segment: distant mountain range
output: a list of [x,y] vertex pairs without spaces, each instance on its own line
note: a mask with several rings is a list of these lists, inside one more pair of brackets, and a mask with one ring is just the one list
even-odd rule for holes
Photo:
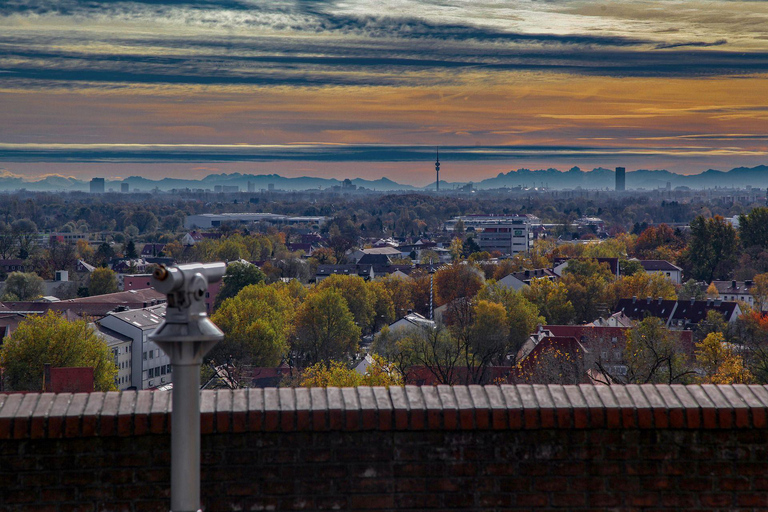
[[[237,186],[242,191],[247,191],[249,182],[258,191],[273,185],[276,190],[296,190],[326,189],[343,184],[341,180],[311,177],[288,178],[276,174],[258,175],[235,173],[229,174],[210,174],[200,180],[169,178],[154,180],[138,176],[114,181],[107,180],[105,188],[119,191],[122,183],[128,183],[131,190],[150,191],[154,189],[165,191],[173,189],[213,189],[217,186]],[[639,170],[626,172],[626,189],[646,189],[665,188],[668,182],[673,189],[681,186],[697,189],[720,187],[725,188],[750,186],[760,188],[768,186],[768,166],[762,165],[753,168],[739,167],[726,172],[711,169],[696,175],[682,175],[663,170]],[[545,187],[551,189],[614,189],[615,171],[599,167],[587,172],[575,167],[565,172],[556,169],[536,170],[522,169],[510,171],[473,184],[476,189],[490,189],[524,187]],[[39,180],[29,180],[20,176],[0,171],[0,190],[6,191],[24,189],[35,191],[89,191],[89,182],[70,177],[56,176],[47,176]],[[434,182],[422,188],[397,183],[387,178],[368,180],[358,178],[350,180],[355,186],[378,191],[406,191],[435,190]],[[449,190],[468,184],[459,182],[447,182],[440,180],[441,190]]]

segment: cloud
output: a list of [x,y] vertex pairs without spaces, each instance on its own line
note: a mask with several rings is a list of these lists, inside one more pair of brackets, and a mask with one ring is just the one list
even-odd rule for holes
[[727,40],[723,39],[717,41],[711,42],[693,41],[695,42],[669,43],[665,43],[657,45],[655,49],[669,49],[683,47],[704,47],[721,46],[727,44]]
[[[25,162],[73,162],[146,163],[307,161],[326,162],[428,162],[434,155],[434,146],[380,145],[326,145],[322,144],[260,145],[181,145],[165,144],[161,145],[123,144],[70,145],[64,144],[2,144],[0,148],[0,161]],[[700,146],[656,147],[610,147],[567,145],[521,145],[517,146],[440,146],[441,159],[448,161],[488,161],[535,157],[557,159],[581,157],[642,156],[652,155],[677,157],[724,156],[767,156],[768,151],[737,148],[711,148]]]

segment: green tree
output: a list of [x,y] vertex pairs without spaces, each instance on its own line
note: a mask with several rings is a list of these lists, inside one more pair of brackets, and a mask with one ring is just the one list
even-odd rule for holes
[[225,335],[224,340],[213,348],[209,356],[217,364],[234,363],[239,366],[248,365],[269,367],[278,365],[288,353],[288,344],[296,302],[291,296],[287,287],[266,285],[262,283],[245,286],[236,296],[226,299],[212,316],[212,321],[221,328]]
[[688,279],[680,288],[677,295],[679,300],[691,300],[689,299],[701,300],[706,298],[706,295],[699,284],[699,283],[692,279]]
[[625,351],[625,358],[627,369],[627,382],[639,384],[662,384],[685,383],[691,379],[695,373],[680,346],[679,339],[668,330],[661,319],[654,317],[647,317],[627,332],[627,341]]
[[43,296],[45,290],[43,279],[33,272],[11,272],[6,279],[1,299],[4,301],[31,301]]
[[[344,299],[349,310],[354,317],[354,321],[364,334],[371,332],[375,325],[376,315],[376,304],[377,298],[372,288],[368,286],[362,278],[356,275],[352,276],[334,274],[322,280],[315,288],[319,290],[333,289],[337,290]],[[385,304],[382,304],[383,308],[387,309]],[[385,314],[389,316],[388,310]]]
[[118,292],[118,282],[117,275],[112,269],[100,267],[95,269],[90,276],[88,286],[88,292],[89,296],[94,296]]
[[332,360],[340,360],[356,351],[361,334],[361,329],[354,323],[354,317],[350,311],[344,298],[338,290],[332,287],[318,288],[308,295],[306,299],[297,311],[295,321],[295,336],[292,348],[296,363],[300,366],[310,366],[319,362],[328,363]]
[[111,352],[86,321],[81,320],[70,322],[52,311],[44,315],[30,317],[22,321],[10,337],[0,348],[0,366],[4,367],[5,383],[9,389],[21,391],[42,391],[43,364],[50,364],[54,367],[94,367],[94,388],[98,391],[116,390],[114,381],[118,371]]
[[710,282],[714,279],[727,279],[735,263],[736,258],[737,242],[736,232],[732,225],[721,216],[717,216],[707,219],[702,216],[698,216],[690,223],[691,237],[689,244],[682,256],[686,269],[694,279]]
[[136,248],[135,243],[132,239],[127,242],[127,243],[125,247],[125,252],[124,256],[130,259],[134,259],[138,257],[137,249]]
[[224,301],[237,295],[247,286],[261,283],[265,281],[265,275],[259,268],[251,264],[239,262],[234,262],[227,265],[226,271],[223,279],[223,283],[216,297],[215,302],[214,309],[218,308]]
[[742,245],[747,248],[754,246],[758,246],[764,248],[768,247],[768,208],[764,207],[758,207],[753,209],[747,214],[743,214],[739,215],[739,235]]

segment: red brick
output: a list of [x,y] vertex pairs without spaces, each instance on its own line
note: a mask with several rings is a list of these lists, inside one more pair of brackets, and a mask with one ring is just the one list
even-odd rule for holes
[[516,503],[518,507],[526,506],[533,507],[544,507],[548,505],[548,495],[541,493],[522,493],[516,495]]
[[391,509],[395,507],[394,495],[390,494],[378,495],[355,495],[347,497],[347,503],[349,508],[354,509],[365,509],[369,510],[374,509]]
[[744,507],[768,507],[768,496],[764,493],[738,493],[736,496],[737,506]]
[[733,501],[732,494],[718,493],[706,493],[699,496],[700,501],[703,506],[710,507],[726,507],[731,505]]

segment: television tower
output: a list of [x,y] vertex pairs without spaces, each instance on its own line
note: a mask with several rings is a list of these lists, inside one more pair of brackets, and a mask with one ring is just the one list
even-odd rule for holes
[[436,147],[436,160],[435,164],[436,176],[436,192],[439,192],[439,173],[440,169],[439,154],[439,147]]

